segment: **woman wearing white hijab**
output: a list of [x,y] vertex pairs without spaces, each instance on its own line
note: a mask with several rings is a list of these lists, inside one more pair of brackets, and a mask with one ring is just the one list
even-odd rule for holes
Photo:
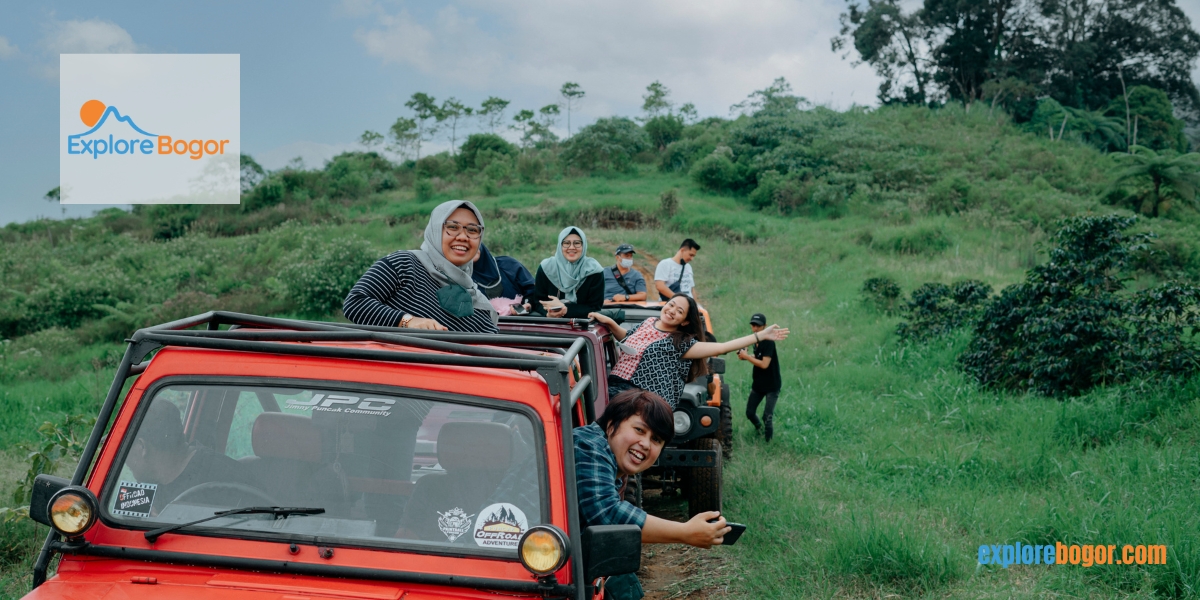
[[344,301],[343,314],[355,324],[480,333],[497,333],[498,316],[491,304],[472,279],[472,262],[479,249],[484,228],[483,216],[472,203],[464,200],[453,200],[441,204],[433,210],[420,249],[397,251],[377,261],[359,280]]
[[587,246],[586,235],[578,227],[567,227],[560,232],[555,255],[542,261],[535,277],[535,290],[530,299],[533,312],[551,317],[588,318],[589,313],[597,311],[603,307],[604,295],[603,268],[597,260],[587,256]]

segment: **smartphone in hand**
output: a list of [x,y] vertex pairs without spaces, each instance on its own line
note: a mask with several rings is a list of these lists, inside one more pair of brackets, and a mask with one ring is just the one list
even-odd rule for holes
[[737,523],[727,522],[727,524],[732,530],[724,535],[722,545],[734,545],[746,529],[746,525]]

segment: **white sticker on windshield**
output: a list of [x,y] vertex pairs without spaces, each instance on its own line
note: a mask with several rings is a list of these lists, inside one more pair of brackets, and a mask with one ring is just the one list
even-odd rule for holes
[[528,528],[528,521],[523,511],[512,504],[506,503],[497,503],[487,507],[480,513],[476,521],[474,531],[474,539],[477,545],[483,547],[516,549],[521,536]]
[[471,530],[472,523],[471,519],[474,515],[468,515],[460,507],[456,507],[444,513],[439,512],[438,525],[439,529],[447,536],[449,542],[453,542],[464,534]]
[[116,515],[143,518],[150,515],[157,484],[120,481],[116,495],[116,502],[112,513]]

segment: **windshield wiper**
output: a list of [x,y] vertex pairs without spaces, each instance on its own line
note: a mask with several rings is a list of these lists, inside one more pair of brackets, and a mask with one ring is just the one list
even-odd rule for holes
[[215,512],[212,516],[190,522],[172,525],[144,532],[145,539],[153,544],[157,538],[164,534],[222,517],[247,514],[271,514],[277,519],[284,519],[294,515],[316,515],[325,513],[325,508],[285,507],[254,506]]

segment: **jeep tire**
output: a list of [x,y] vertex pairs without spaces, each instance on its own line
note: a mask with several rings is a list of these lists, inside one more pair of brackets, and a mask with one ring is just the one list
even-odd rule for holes
[[696,440],[691,444],[694,449],[701,450],[710,450],[715,452],[715,461],[712,467],[687,469],[685,495],[688,502],[688,512],[689,518],[701,512],[722,510],[722,483],[723,471],[722,448],[721,443],[718,439],[709,437]]
[[731,459],[733,447],[733,420],[729,385],[722,383],[721,388],[720,422],[717,434],[722,446],[722,452],[724,460],[727,461]]

